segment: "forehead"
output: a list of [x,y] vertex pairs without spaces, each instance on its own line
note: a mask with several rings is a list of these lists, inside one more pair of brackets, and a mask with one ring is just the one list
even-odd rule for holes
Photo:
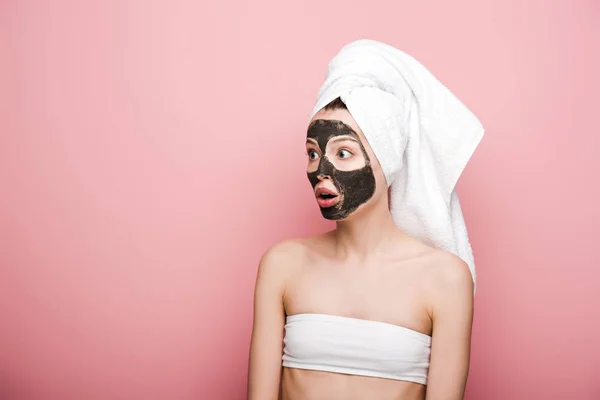
[[334,137],[347,136],[356,140],[360,139],[357,133],[352,128],[341,121],[333,120],[317,119],[310,123],[307,133],[307,138],[320,142],[324,141],[328,141]]
[[332,110],[322,110],[315,114],[310,123],[307,133],[307,137],[319,141],[322,146],[333,137],[336,136],[346,135],[366,144],[362,131],[354,119],[348,111],[344,109],[334,109]]

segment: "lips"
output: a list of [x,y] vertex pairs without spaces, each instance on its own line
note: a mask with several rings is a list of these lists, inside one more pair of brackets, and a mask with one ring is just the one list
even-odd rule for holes
[[339,195],[334,191],[324,187],[317,187],[315,191],[315,195],[317,200],[318,205],[322,208],[326,208],[331,207],[335,205],[339,202]]

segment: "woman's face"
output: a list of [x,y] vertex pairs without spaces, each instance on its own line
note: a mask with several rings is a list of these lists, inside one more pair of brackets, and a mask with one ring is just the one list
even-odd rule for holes
[[363,204],[369,201],[376,194],[378,186],[385,185],[385,179],[378,163],[362,132],[348,111],[343,109],[322,110],[314,116],[308,128],[306,145],[308,160],[307,173],[314,190],[317,201],[324,217],[331,220],[341,220],[346,218]]

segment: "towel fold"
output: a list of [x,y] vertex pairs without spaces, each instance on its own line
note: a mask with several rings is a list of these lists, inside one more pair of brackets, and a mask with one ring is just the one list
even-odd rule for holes
[[344,46],[328,65],[325,81],[319,91],[316,104],[311,114],[311,118],[326,105],[338,97],[342,100],[361,129],[382,167],[387,183],[391,186],[390,209],[396,225],[406,233],[432,246],[454,253],[468,264],[474,283],[476,278],[473,254],[458,197],[455,188],[461,174],[484,135],[483,126],[473,113],[462,103],[418,61],[402,51],[384,43],[362,39]]

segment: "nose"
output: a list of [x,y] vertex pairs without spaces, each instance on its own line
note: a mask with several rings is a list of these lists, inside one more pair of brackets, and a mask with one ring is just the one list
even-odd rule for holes
[[328,156],[323,156],[320,161],[319,164],[317,171],[317,178],[320,182],[321,181],[328,179],[332,179],[333,171],[334,173],[334,168],[333,166],[327,157]]

